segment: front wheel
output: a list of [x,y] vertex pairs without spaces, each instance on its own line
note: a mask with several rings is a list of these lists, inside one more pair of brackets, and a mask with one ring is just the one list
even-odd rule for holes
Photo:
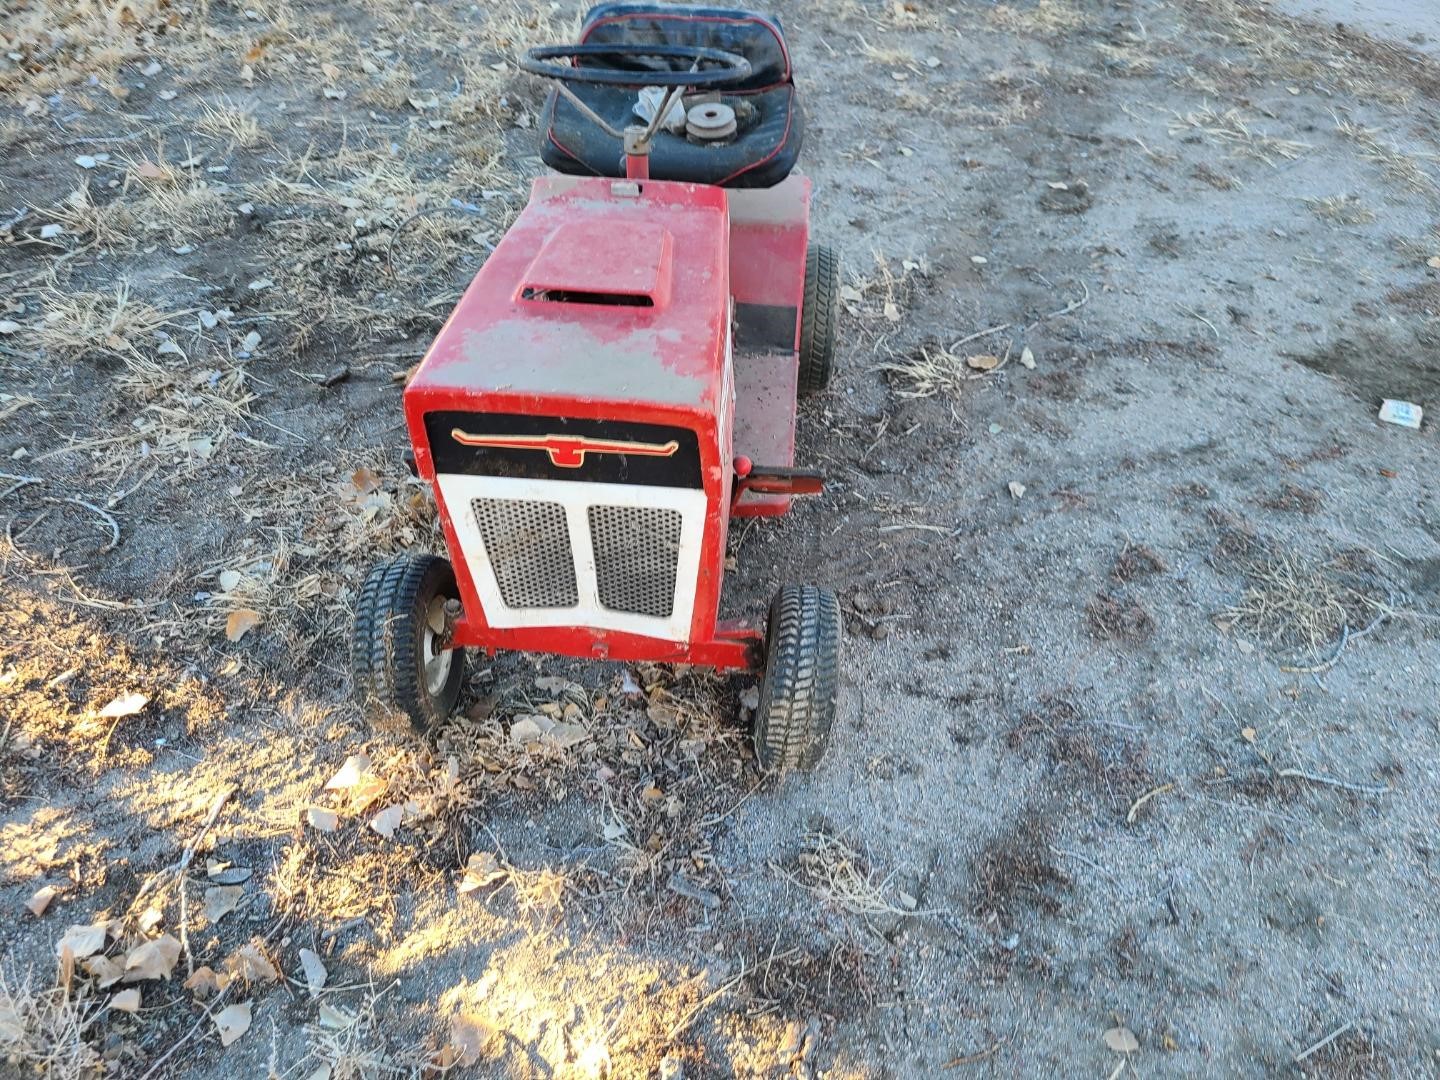
[[830,591],[811,586],[785,585],[772,602],[767,630],[766,665],[753,727],[753,738],[760,766],[765,772],[812,768],[825,753],[837,706],[840,664],[841,617],[838,599]]
[[354,690],[375,729],[392,734],[407,732],[422,734],[452,713],[464,678],[464,649],[445,647],[447,604],[458,604],[458,591],[450,562],[434,555],[399,554],[374,567],[366,578],[356,603],[352,639],[352,669]]

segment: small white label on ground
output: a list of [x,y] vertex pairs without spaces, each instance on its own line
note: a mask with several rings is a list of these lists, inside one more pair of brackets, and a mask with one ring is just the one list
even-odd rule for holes
[[1423,408],[1417,404],[1399,400],[1385,399],[1379,412],[1379,420],[1416,429],[1420,429],[1423,416]]

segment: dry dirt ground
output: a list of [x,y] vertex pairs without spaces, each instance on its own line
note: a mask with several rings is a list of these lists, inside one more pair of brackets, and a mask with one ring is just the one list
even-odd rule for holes
[[[814,774],[762,781],[736,720],[747,689],[692,673],[499,657],[475,664],[459,715],[423,746],[369,738],[346,694],[348,608],[370,560],[438,543],[428,499],[403,469],[399,382],[525,196],[540,91],[507,64],[521,46],[569,36],[573,4],[168,0],[8,0],[0,39],[0,909],[0,1074],[61,1076],[491,1077],[1432,1076],[1440,1069],[1440,715],[1440,514],[1435,433],[1379,423],[1382,397],[1440,406],[1440,69],[1402,40],[1382,42],[1240,0],[782,1],[811,118],[803,168],[816,182],[816,228],[846,259],[845,321],[835,386],[802,416],[802,457],[828,469],[830,489],[782,522],[737,529],[727,605],[755,611],[781,579],[832,585],[846,608],[845,700],[831,753]],[[585,739],[565,749],[510,740],[513,718],[540,711],[584,725]]]

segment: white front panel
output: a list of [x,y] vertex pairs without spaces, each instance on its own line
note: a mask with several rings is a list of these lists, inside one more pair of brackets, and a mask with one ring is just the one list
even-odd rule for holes
[[[706,504],[704,490],[619,484],[442,474],[436,478],[483,605],[486,622],[494,628],[577,626],[620,631],[683,642],[688,640],[698,574]],[[558,504],[563,507],[573,558],[578,604],[567,607],[510,607],[506,603],[472,506],[477,499],[503,499]],[[588,514],[590,506],[672,510],[681,515],[673,606],[668,619],[611,610],[602,606]]]

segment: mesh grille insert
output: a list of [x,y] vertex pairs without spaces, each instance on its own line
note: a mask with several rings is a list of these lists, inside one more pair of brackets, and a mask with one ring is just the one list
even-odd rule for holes
[[559,503],[497,498],[479,498],[472,501],[472,509],[504,603],[511,608],[558,608],[575,606],[580,602],[565,510]]
[[598,593],[601,605],[613,611],[663,618],[672,616],[682,521],[681,512],[670,509],[605,506],[590,506],[587,512],[595,558]]

